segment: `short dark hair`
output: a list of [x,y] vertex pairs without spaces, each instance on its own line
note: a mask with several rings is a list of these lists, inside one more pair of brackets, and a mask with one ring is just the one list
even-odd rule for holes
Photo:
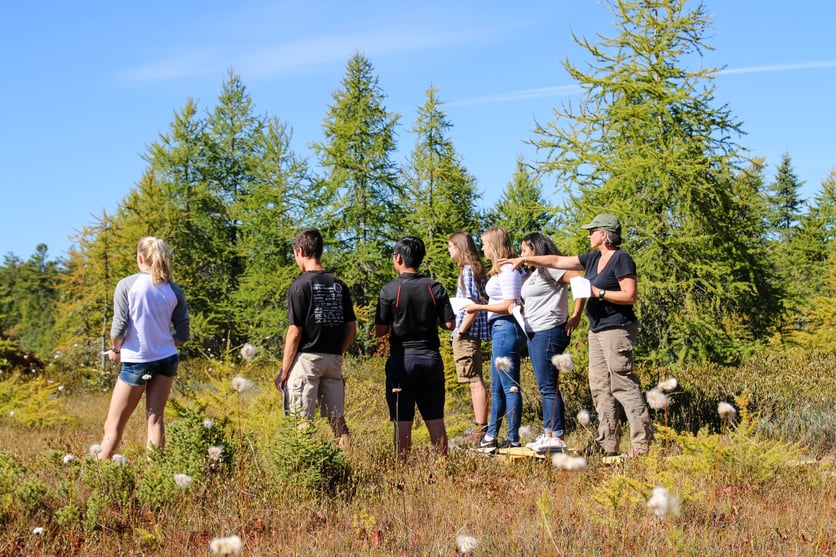
[[407,236],[398,240],[393,250],[393,255],[401,255],[407,268],[417,269],[420,265],[425,257],[426,251],[424,242],[420,238],[413,236]]
[[297,234],[293,241],[292,245],[293,249],[301,248],[306,257],[311,257],[318,260],[321,259],[323,248],[323,241],[321,233],[315,228],[306,228]]

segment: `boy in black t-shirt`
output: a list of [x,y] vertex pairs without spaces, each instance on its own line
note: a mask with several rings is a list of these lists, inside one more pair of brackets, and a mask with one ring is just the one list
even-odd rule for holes
[[437,327],[453,331],[455,327],[455,316],[447,293],[441,284],[417,272],[425,254],[424,242],[416,237],[404,237],[396,243],[393,255],[393,264],[399,276],[381,288],[375,319],[375,336],[380,337],[390,334],[390,354],[386,366],[386,395],[391,420],[396,422],[395,442],[399,458],[407,459],[411,448],[411,435],[416,405],[426,423],[432,443],[443,456],[447,454],[447,438],[444,420],[444,402],[446,393],[443,362],[439,352],[440,344]]
[[327,417],[341,448],[346,448],[349,438],[349,432],[344,416],[345,383],[342,373],[342,355],[356,336],[356,319],[348,287],[331,272],[325,270],[320,263],[323,247],[322,237],[318,230],[310,228],[299,233],[293,241],[293,251],[296,263],[304,273],[292,283],[288,291],[289,320],[281,371],[275,379],[276,387],[285,393],[286,405],[291,412],[312,420],[317,402],[319,403],[321,415]]

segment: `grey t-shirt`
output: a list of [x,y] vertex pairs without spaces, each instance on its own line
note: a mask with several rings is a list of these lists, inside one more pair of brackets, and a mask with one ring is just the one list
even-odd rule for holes
[[537,269],[522,283],[521,295],[523,306],[523,313],[527,324],[533,332],[546,331],[564,323],[568,317],[568,285],[558,281],[565,275],[565,270],[551,269],[545,269],[551,279],[544,279]]

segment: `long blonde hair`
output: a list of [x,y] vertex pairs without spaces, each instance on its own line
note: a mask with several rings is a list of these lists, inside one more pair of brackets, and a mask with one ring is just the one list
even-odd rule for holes
[[457,247],[457,255],[456,260],[459,273],[459,281],[462,291],[466,291],[463,282],[462,271],[466,265],[470,265],[473,273],[474,278],[479,286],[480,292],[477,293],[481,299],[481,291],[487,281],[485,267],[478,252],[474,241],[472,237],[469,233],[463,231],[459,231],[454,233],[449,237],[448,241]]
[[499,258],[514,258],[514,253],[511,240],[504,228],[496,226],[492,226],[485,230],[481,237],[483,245],[489,245],[493,253],[492,266],[489,275],[495,275],[500,273],[501,269],[496,262]]
[[137,253],[142,255],[145,264],[149,267],[152,280],[154,285],[169,281],[170,277],[170,247],[163,239],[151,236],[140,239],[137,248]]

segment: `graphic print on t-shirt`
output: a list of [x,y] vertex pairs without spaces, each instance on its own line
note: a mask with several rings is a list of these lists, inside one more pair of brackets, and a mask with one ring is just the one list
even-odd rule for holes
[[338,326],[344,323],[342,300],[342,285],[334,282],[331,286],[318,283],[312,284],[314,316],[317,323],[323,326]]

